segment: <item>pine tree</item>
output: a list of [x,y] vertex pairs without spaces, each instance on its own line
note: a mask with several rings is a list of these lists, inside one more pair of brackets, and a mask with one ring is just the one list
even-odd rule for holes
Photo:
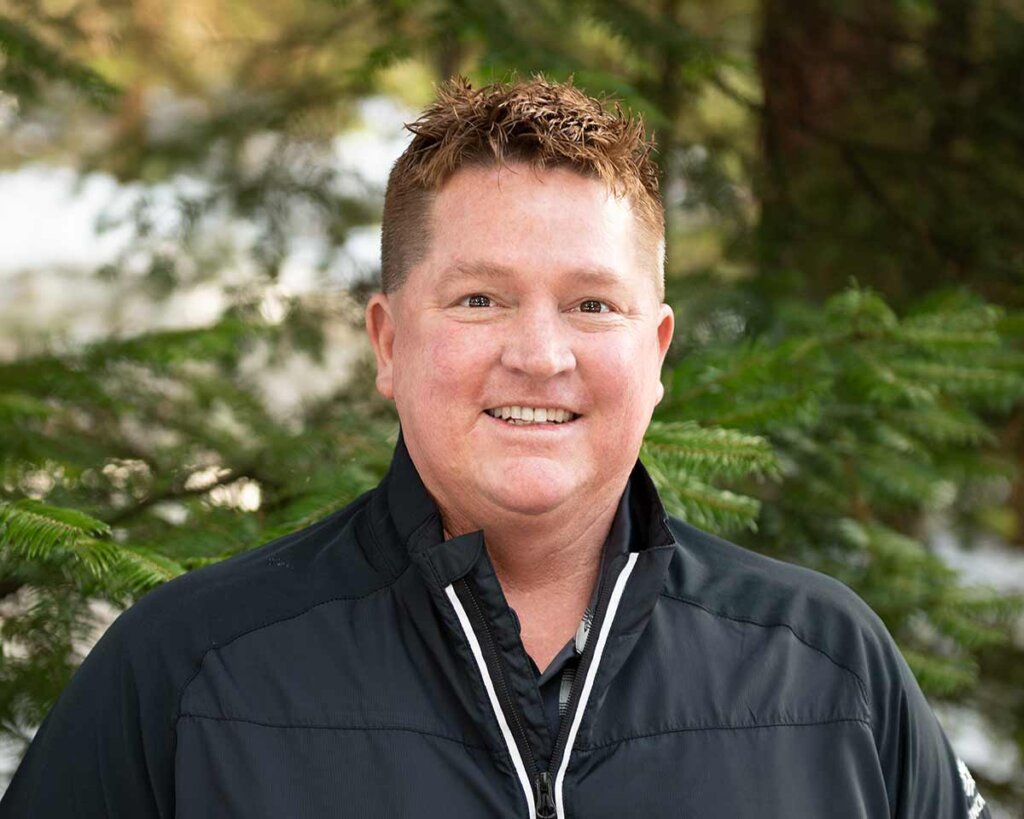
[[1024,601],[981,589],[965,587],[922,538],[909,534],[925,517],[955,508],[979,485],[1013,476],[1013,460],[1001,458],[986,413],[1007,413],[1024,395],[1024,356],[1012,346],[1005,313],[965,291],[938,292],[907,316],[898,317],[878,294],[855,283],[815,311],[795,303],[774,338],[728,340],[689,351],[671,370],[670,389],[645,442],[644,453],[673,511],[701,528],[730,533],[751,548],[824,571],[851,585],[888,624],[925,690],[936,695],[961,693],[978,679],[974,649],[1006,642],[1009,628]]

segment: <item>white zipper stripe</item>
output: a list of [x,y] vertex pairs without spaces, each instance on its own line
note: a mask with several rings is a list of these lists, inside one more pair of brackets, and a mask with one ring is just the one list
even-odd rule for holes
[[565,813],[563,795],[563,783],[575,738],[582,719],[597,672],[608,635],[628,578],[634,567],[639,553],[631,552],[625,565],[616,580],[597,640],[594,653],[580,696],[579,700],[568,735],[563,755],[555,781],[556,819],[564,819]]
[[445,586],[445,592],[452,604],[469,643],[472,652],[478,666],[490,701],[509,751],[514,767],[519,778],[528,803],[530,819],[536,819],[536,810],[532,786],[516,743],[497,697],[496,692],[484,659],[477,639],[464,608],[452,585]]

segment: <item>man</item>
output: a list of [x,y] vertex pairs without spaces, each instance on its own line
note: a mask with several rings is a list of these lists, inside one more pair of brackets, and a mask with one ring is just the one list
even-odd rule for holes
[[664,228],[655,172],[642,126],[567,86],[536,80],[475,90],[462,81],[450,83],[412,129],[417,136],[391,172],[383,218],[382,287],[365,309],[380,393],[395,400],[402,428],[390,471],[379,487],[304,531],[169,584],[133,606],[102,638],[40,730],[0,807],[2,817],[722,817],[975,819],[989,813],[880,620],[845,586],[820,574],[753,554],[666,515],[637,455],[646,426],[661,395],[660,369],[672,335],[674,316],[663,300]]

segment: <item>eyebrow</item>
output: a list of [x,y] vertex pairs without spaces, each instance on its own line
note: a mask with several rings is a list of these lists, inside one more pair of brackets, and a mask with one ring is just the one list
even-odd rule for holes
[[[514,269],[504,265],[483,261],[460,262],[445,270],[440,279],[440,285],[445,286],[467,278],[474,278],[494,281],[507,280],[515,274]],[[599,265],[571,269],[567,275],[580,283],[598,286],[608,286],[621,285],[624,279],[611,268]]]
[[442,275],[439,283],[443,286],[469,278],[492,280],[497,280],[510,278],[514,272],[511,268],[498,264],[481,261],[475,262],[460,262],[445,270]]

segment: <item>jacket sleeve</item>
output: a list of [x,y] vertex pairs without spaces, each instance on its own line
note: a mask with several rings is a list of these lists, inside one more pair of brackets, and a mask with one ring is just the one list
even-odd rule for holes
[[130,610],[110,627],[83,662],[37,732],[0,802],[0,819],[105,819],[110,816],[137,819],[170,819],[173,815],[173,788],[174,708],[172,683],[140,665],[131,647],[131,633],[141,625]]
[[868,685],[874,692],[874,732],[883,774],[887,786],[892,817],[902,819],[991,819],[991,814],[966,765],[958,758],[900,651],[880,620],[875,617],[875,639],[881,641]]

